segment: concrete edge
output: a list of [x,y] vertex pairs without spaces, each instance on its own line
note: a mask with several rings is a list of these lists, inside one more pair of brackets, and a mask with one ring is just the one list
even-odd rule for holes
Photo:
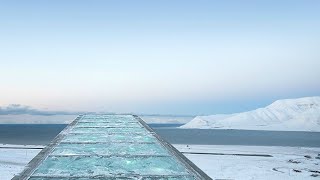
[[81,119],[82,115],[80,115],[68,125],[44,148],[28,163],[23,171],[17,175],[12,178],[11,180],[27,180],[41,163],[46,159],[55,146],[57,146],[60,142],[66,135],[68,130]]
[[155,131],[146,124],[139,116],[135,115],[133,115],[148,131],[152,132],[157,139],[158,139],[160,143],[164,146],[177,158],[192,172],[198,176],[196,177],[200,180],[204,179],[205,180],[213,180],[208,175],[199,168],[191,161],[187,158],[173,146],[156,133],[155,132]]

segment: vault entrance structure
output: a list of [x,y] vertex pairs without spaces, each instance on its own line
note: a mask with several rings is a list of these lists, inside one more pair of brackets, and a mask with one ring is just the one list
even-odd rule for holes
[[121,179],[126,180],[133,179],[152,180],[156,179],[167,180],[193,180],[212,179],[186,158],[172,146],[155,133],[142,119],[134,115],[104,115],[88,114],[79,116],[60,133],[55,138],[51,143],[47,146],[28,164],[23,172],[13,178],[13,180],[60,180]]

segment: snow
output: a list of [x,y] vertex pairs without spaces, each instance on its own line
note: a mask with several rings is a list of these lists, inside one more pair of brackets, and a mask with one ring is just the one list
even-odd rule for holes
[[273,103],[265,108],[261,108],[251,111],[241,113],[229,114],[224,114],[205,116],[198,116],[186,124],[179,128],[189,128],[212,129],[234,129],[257,130],[268,130],[291,131],[313,131],[320,132],[320,96],[317,97],[309,97],[296,99],[292,99],[278,100]]
[[3,180],[8,180],[12,178],[15,175],[21,172],[26,164],[42,150],[40,149],[20,149],[23,148],[42,148],[42,146],[38,146],[28,145],[29,146],[21,145],[0,145],[0,179]]
[[[283,147],[260,146],[208,145],[188,145],[176,144],[174,146],[212,178],[215,179],[225,179],[246,180],[255,179],[259,180],[280,179],[301,180],[299,179],[310,180],[314,180],[320,177],[319,168],[320,170],[320,148]],[[9,180],[16,174],[22,171],[24,167],[41,149],[13,149],[18,148],[43,147],[41,146],[4,145],[0,145],[0,147],[7,147],[5,148],[0,148],[0,180]],[[245,156],[248,155],[270,155],[270,157],[260,156]],[[189,153],[208,153],[206,154],[187,154]]]
[[[309,180],[314,180],[320,178],[320,155],[319,157],[320,148],[281,147],[259,146],[236,146],[214,145],[174,145],[180,152],[215,153],[226,154],[224,155],[189,154],[185,153],[183,154],[213,179],[223,179],[246,180],[252,180],[250,179],[259,180],[279,179],[302,180],[300,179]],[[243,156],[251,154],[262,155],[270,155],[273,157],[255,156]],[[240,155],[233,155],[231,154],[242,154]]]

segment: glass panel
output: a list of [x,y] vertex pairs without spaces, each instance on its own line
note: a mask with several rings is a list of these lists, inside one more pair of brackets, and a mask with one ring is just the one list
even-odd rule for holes
[[[69,134],[61,141],[64,142],[135,142],[148,143],[152,143],[156,142],[156,138],[151,135],[140,134],[136,134],[132,136],[129,136],[125,134],[111,134],[113,135],[107,134]],[[88,129],[86,128],[85,128],[83,129]]]
[[134,177],[103,177],[85,178],[60,178],[62,177],[56,178],[51,178],[53,177],[48,178],[42,177],[43,178],[37,177],[32,177],[28,179],[30,180],[90,180],[94,179],[101,180],[119,180],[117,179],[124,180],[194,180],[196,179],[192,176],[184,176],[160,177],[142,177],[136,176]]
[[102,117],[95,116],[89,117],[91,116],[86,116],[80,119],[79,122],[137,122],[137,120],[132,116],[118,116],[108,115],[106,116],[100,116]]
[[[125,177],[102,177],[86,178],[60,178],[62,177],[56,178],[51,178],[53,177],[48,178],[42,177],[44,178],[35,177],[33,177],[28,180],[94,180],[92,179],[97,180],[119,180],[117,179],[124,180],[140,180],[140,178],[138,177],[131,177],[133,178]],[[142,178],[141,180],[143,180]]]
[[139,123],[135,122],[136,123],[130,123],[126,122],[122,123],[112,123],[96,122],[90,122],[86,123],[78,123],[74,126],[77,127],[120,127],[118,128],[123,127],[142,127]]
[[175,175],[188,175],[188,173],[184,167],[172,157],[105,157],[100,157],[96,156],[88,157],[55,157],[49,156],[38,168],[33,175],[36,176],[84,176],[119,175]]
[[150,134],[146,129],[142,128],[74,128],[69,132],[74,133],[106,133],[104,134],[113,133],[135,133],[146,134]]
[[138,122],[134,119],[106,119],[103,118],[99,119],[82,119],[78,121],[79,123],[86,122],[99,122],[106,123],[104,122],[113,123],[125,123],[125,122],[129,123],[133,123]]
[[97,179],[104,180],[109,179],[114,180],[119,179],[130,180],[192,180],[196,179],[190,173],[188,169],[160,143],[156,137],[148,130],[134,117],[130,115],[84,115],[71,129],[62,140],[50,153],[34,172],[29,180],[82,180]]
[[57,146],[51,154],[52,155],[169,155],[167,151],[159,144],[158,143],[152,144],[134,144],[120,143],[114,144],[116,143],[108,144],[61,144]]

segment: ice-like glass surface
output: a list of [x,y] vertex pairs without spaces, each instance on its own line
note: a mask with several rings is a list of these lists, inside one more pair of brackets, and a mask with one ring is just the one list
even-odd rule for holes
[[88,156],[55,157],[49,156],[38,168],[33,175],[38,176],[88,176],[111,175],[124,175],[128,176],[136,174],[137,175],[188,175],[188,171],[175,159],[172,157],[101,157],[97,156],[87,157]]
[[52,155],[165,155],[169,156],[167,150],[163,148],[160,144],[156,143],[152,144],[148,144],[120,143],[111,143],[107,144],[61,144],[56,147],[51,154]]
[[178,175],[174,176],[168,176],[160,177],[156,176],[148,177],[135,176],[131,177],[103,177],[85,178],[65,178],[61,177],[57,178],[47,177],[32,177],[28,180],[90,180],[94,179],[99,180],[156,180],[154,179],[159,180],[194,180],[196,179],[192,176],[190,175],[186,175],[180,176],[182,175]]
[[120,127],[118,128],[123,127],[142,127],[139,123],[133,122],[128,123],[128,122],[123,123],[121,122],[122,123],[117,122],[113,123],[97,122],[90,122],[86,123],[78,123],[74,126],[77,127]]
[[124,177],[107,177],[109,178],[102,177],[86,178],[75,178],[77,177],[69,178],[64,177],[66,178],[58,177],[59,178],[46,177],[32,177],[27,180],[94,180],[92,179],[97,180],[120,180],[118,179],[123,180],[143,180],[143,178],[135,177],[130,178]]
[[135,133],[146,134],[150,134],[146,129],[142,128],[106,128],[102,127],[98,128],[81,128],[75,127],[69,132],[72,133],[103,133],[107,134],[112,133]]
[[62,140],[60,139],[58,144],[54,146],[47,157],[36,169],[28,180],[71,180],[108,179],[139,180],[194,180],[195,178],[180,160],[172,154],[170,150],[156,138],[154,133],[149,130],[133,116],[129,115],[84,115],[64,133]]
[[156,142],[156,138],[155,137],[151,135],[141,134],[130,135],[122,134],[69,134],[61,141],[64,142],[127,142],[148,143],[152,143]]
[[137,122],[135,118],[133,116],[127,115],[109,115],[105,116],[91,116],[93,117],[86,116],[82,118],[82,119],[78,121],[81,122]]
[[82,119],[78,121],[82,123],[95,122],[101,122],[116,123],[131,123],[138,122],[133,119],[128,119],[120,118],[114,119],[102,118],[100,119]]

